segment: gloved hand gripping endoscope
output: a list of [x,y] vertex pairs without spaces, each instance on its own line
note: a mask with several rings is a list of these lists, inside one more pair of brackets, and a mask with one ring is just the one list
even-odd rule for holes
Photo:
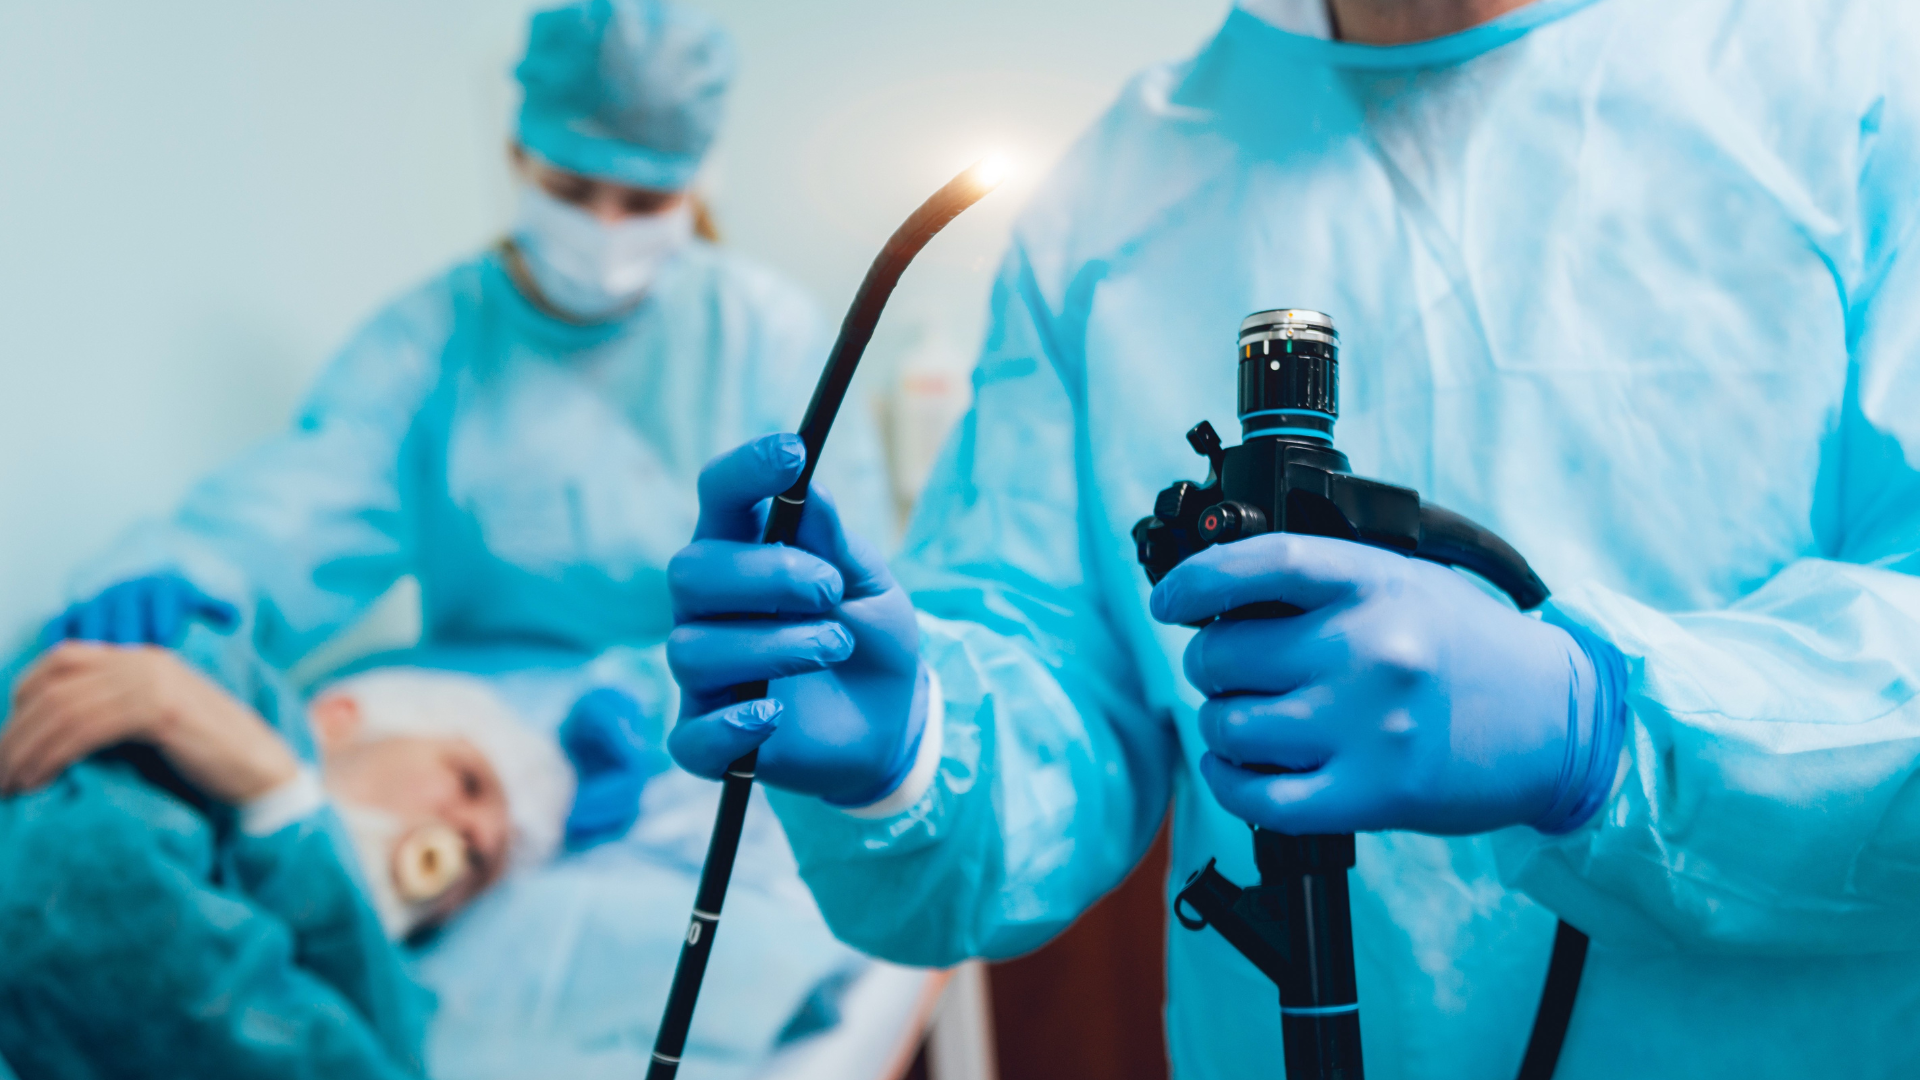
[[[1178,481],[1157,496],[1153,514],[1133,527],[1138,559],[1155,584],[1181,562],[1206,547],[1268,532],[1293,532],[1361,542],[1472,571],[1504,591],[1524,611],[1545,602],[1549,592],[1520,554],[1498,536],[1455,513],[1422,501],[1416,491],[1353,475],[1346,457],[1331,446],[1338,409],[1338,335],[1331,318],[1314,310],[1284,309],[1258,312],[1243,321],[1239,334],[1238,411],[1244,442],[1228,449],[1205,420],[1188,432],[1188,441],[1212,466],[1205,482]],[[1279,987],[1287,1080],[1359,1080],[1363,1077],[1347,874],[1356,861],[1354,835],[1291,836],[1255,827],[1254,846],[1261,884],[1240,888],[1207,863],[1176,897],[1175,916],[1191,931],[1213,927]],[[1556,933],[1547,981],[1520,1073],[1521,1080],[1545,1080],[1552,1075],[1578,986],[1588,939],[1563,921]],[[1247,605],[1220,616],[1229,619],[1285,618],[1301,610],[1278,602]]]

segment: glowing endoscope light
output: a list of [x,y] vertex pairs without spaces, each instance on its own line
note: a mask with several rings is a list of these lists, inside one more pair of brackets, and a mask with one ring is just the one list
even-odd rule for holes
[[1010,164],[1003,154],[994,153],[980,160],[969,170],[975,183],[985,192],[994,189],[1008,176],[1011,170]]

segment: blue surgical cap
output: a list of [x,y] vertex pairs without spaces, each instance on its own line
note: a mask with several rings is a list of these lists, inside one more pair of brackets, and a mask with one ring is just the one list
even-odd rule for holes
[[716,133],[735,62],[730,37],[714,20],[694,10],[656,0],[583,0],[537,13],[531,22],[527,54],[515,72],[525,92],[518,124],[519,140],[530,151],[561,169],[639,187],[679,191],[691,181]]

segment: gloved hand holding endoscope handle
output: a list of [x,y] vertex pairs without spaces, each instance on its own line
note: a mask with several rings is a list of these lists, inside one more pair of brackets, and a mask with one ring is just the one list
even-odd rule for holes
[[[1208,863],[1178,896],[1174,912],[1188,929],[1215,928],[1278,986],[1288,1080],[1360,1080],[1362,1067],[1348,884],[1355,857],[1354,835],[1326,827],[1472,832],[1520,821],[1550,820],[1566,799],[1568,672],[1586,661],[1567,634],[1507,610],[1456,576],[1418,567],[1426,561],[1471,570],[1506,592],[1523,610],[1543,603],[1548,591],[1517,551],[1491,532],[1400,487],[1353,475],[1331,440],[1338,409],[1338,336],[1329,317],[1311,310],[1274,310],[1251,315],[1240,330],[1239,409],[1244,442],[1228,449],[1204,421],[1187,435],[1212,467],[1206,481],[1173,483],[1134,530],[1138,558],[1154,584],[1154,617],[1203,628],[1186,651],[1187,678],[1208,697],[1198,720],[1210,748],[1201,769],[1221,805],[1252,823],[1261,883],[1243,890]],[[1550,1077],[1577,985],[1586,939],[1563,923],[1522,1078]],[[1491,769],[1450,763],[1446,732],[1453,701],[1505,700],[1513,694],[1530,704],[1521,721],[1475,733],[1508,764]],[[1433,642],[1483,658],[1423,678]],[[1427,777],[1411,801],[1396,776]]]
[[[804,447],[804,464],[793,484],[772,500],[761,541],[766,544],[793,545],[799,535],[814,472],[830,431],[884,307],[907,266],[927,242],[959,214],[998,185],[1003,170],[997,161],[984,161],[962,172],[922,204],[892,235],[867,272],[846,315],[798,432]],[[647,1080],[670,1080],[677,1074],[741,835],[758,759],[757,748],[735,759],[726,769],[716,822],[697,891],[694,908],[656,1038]],[[734,685],[730,694],[735,704],[766,698],[770,685],[765,680]]]

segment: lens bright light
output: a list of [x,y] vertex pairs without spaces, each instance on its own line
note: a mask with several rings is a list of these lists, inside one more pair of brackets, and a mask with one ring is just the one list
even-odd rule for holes
[[1000,184],[1010,172],[1010,166],[1004,155],[995,153],[983,159],[974,166],[972,170],[977,181],[982,188],[990,190]]

